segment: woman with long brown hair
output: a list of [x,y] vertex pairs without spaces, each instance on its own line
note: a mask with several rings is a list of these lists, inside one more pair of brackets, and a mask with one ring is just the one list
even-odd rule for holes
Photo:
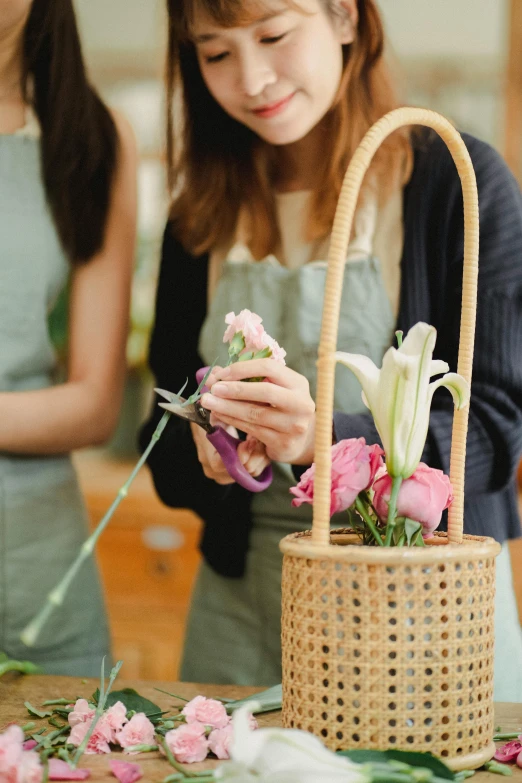
[[[250,473],[257,476],[271,459],[275,478],[268,490],[254,495],[231,481],[223,464],[201,431],[174,420],[149,459],[158,493],[167,505],[191,507],[203,518],[202,564],[193,599],[181,676],[189,680],[271,685],[280,680],[280,539],[289,532],[310,527],[310,509],[290,507],[289,487],[295,483],[291,467],[313,461],[315,370],[320,327],[328,241],[341,182],[351,155],[370,125],[397,104],[385,61],[383,28],[375,0],[169,0],[169,167],[174,195],[165,237],[150,360],[159,387],[176,391],[204,364],[224,359],[222,340],[225,314],[248,308],[262,316],[268,332],[287,350],[287,367],[268,359],[240,363],[213,371],[203,403],[221,422],[248,434],[240,455]],[[393,134],[375,157],[361,195],[346,258],[338,350],[366,354],[379,366],[397,328],[407,331],[419,320],[433,324],[438,330],[437,357],[456,367],[461,290],[463,229],[461,189],[457,173],[443,142],[430,132]],[[477,174],[481,207],[482,241],[478,328],[467,466],[466,531],[494,535],[500,542],[520,533],[513,474],[522,449],[522,206],[519,189],[498,155],[484,143],[465,135]],[[498,565],[502,640],[497,657],[497,698],[522,698],[522,676],[512,661],[521,659],[522,643],[513,594],[508,550],[505,546]],[[364,436],[368,444],[380,441],[355,379],[340,366],[337,373],[333,439]],[[448,472],[453,402],[442,395],[434,401],[424,461]],[[141,437],[145,444],[162,411],[155,410]],[[172,116],[174,97],[180,101],[182,117]],[[264,377],[266,382],[246,383],[251,377]]]
[[[134,138],[127,123],[111,114],[87,79],[71,0],[1,0],[0,21],[0,648],[13,658],[31,659],[47,672],[83,676],[98,674],[102,656],[110,653],[109,634],[98,573],[94,565],[85,566],[67,596],[63,613],[50,621],[35,648],[27,649],[18,638],[43,598],[72,561],[87,532],[85,511],[68,451],[106,441],[117,421],[125,372],[125,350],[136,223],[136,167]],[[49,336],[47,316],[69,278],[68,378],[55,384],[56,359]]]

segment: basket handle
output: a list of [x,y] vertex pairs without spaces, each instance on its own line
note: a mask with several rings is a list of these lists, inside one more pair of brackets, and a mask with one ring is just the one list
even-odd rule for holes
[[[317,409],[315,444],[315,462],[314,503],[312,544],[328,546],[330,539],[331,453],[333,406],[338,325],[346,253],[359,192],[364,176],[380,144],[394,131],[403,126],[422,125],[435,130],[446,144],[453,158],[461,181],[464,203],[464,260],[458,372],[471,384],[476,313],[479,239],[479,218],[477,186],[473,166],[467,149],[460,135],[446,118],[430,110],[405,107],[391,111],[370,128],[364,137],[351,160],[343,182],[333,226],[328,262],[318,360]],[[449,511],[448,536],[449,543],[461,543],[463,535],[464,483],[465,461],[469,406],[454,412],[450,468],[450,478],[453,488],[454,499]]]

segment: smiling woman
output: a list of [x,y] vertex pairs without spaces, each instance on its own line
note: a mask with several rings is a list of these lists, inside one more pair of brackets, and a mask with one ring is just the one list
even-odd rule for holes
[[[171,423],[149,459],[157,491],[166,504],[194,509],[205,521],[201,547],[205,560],[195,587],[181,676],[188,680],[272,685],[281,679],[281,556],[278,546],[285,534],[310,528],[311,514],[305,505],[291,508],[292,466],[311,464],[314,458],[316,367],[328,252],[335,208],[349,159],[370,125],[397,104],[383,54],[386,40],[375,0],[169,0],[169,167],[174,196],[164,242],[150,361],[158,387],[177,390],[203,366],[227,361],[222,339],[225,317],[246,308],[260,315],[267,330],[287,352],[287,367],[263,358],[214,368],[203,403],[220,422],[246,433],[257,444],[255,462],[245,453],[245,468],[254,475],[272,460],[273,484],[256,495],[231,482],[222,462],[203,434],[180,420]],[[379,368],[398,328],[406,334],[419,320],[434,326],[438,334],[434,367],[457,367],[463,243],[462,192],[453,160],[440,138],[420,132],[395,132],[380,149],[363,184],[345,261],[338,348],[344,354],[363,354]],[[464,136],[477,175],[482,225],[477,335],[468,445],[465,532],[492,535],[502,542],[519,532],[513,475],[522,449],[522,203],[518,189],[502,161],[486,144]],[[496,697],[522,698],[522,640],[514,606],[509,556],[505,546],[498,584],[498,609],[505,659],[498,655]],[[332,439],[365,438],[367,445],[379,443],[379,434],[361,399],[359,384],[347,367],[338,366]],[[453,403],[442,396],[433,398],[422,461],[448,474]],[[145,449],[161,414],[156,405],[140,437]],[[174,136],[171,112],[175,93],[183,109],[180,133]]]

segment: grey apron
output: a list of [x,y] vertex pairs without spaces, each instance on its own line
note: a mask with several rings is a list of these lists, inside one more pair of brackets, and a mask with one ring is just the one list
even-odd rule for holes
[[[47,673],[95,677],[99,674],[102,655],[109,654],[109,636],[101,588],[95,564],[91,561],[84,564],[62,607],[56,610],[33,648],[27,648],[19,639],[20,632],[41,606],[46,595],[68,568],[88,533],[87,518],[70,456],[21,456],[0,452],[0,649],[13,658],[29,659],[41,665]],[[41,182],[38,139],[24,135],[0,135],[0,393],[41,389],[51,385],[56,362],[47,327],[48,313],[67,280],[69,266],[60,246]]]
[[[296,483],[289,464],[275,463],[274,481],[268,490],[252,497],[253,524],[245,576],[241,579],[228,579],[218,575],[205,564],[201,567],[192,602],[181,674],[182,680],[249,685],[272,685],[281,681],[280,617],[282,557],[277,544],[286,534],[311,527],[312,511],[310,506],[292,507],[289,488]],[[222,342],[226,313],[247,308],[262,316],[265,329],[287,350],[287,364],[309,380],[313,398],[316,390],[316,365],[327,263],[314,262],[293,270],[280,266],[273,257],[257,263],[226,263],[200,336],[200,353],[208,364],[218,356],[226,362],[226,349]],[[347,263],[345,267],[338,345],[339,350],[365,354],[379,365],[393,338],[394,319],[382,279],[378,260],[371,258]],[[363,412],[360,386],[351,372],[340,366],[336,372],[335,409],[351,413]],[[338,515],[332,520],[335,525],[346,525],[346,515]],[[380,317],[368,318],[370,312]]]

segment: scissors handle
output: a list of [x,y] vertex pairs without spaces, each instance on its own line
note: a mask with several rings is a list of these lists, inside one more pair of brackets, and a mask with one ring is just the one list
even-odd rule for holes
[[[268,465],[257,479],[251,476],[239,460],[237,453],[237,449],[241,441],[226,431],[223,427],[217,426],[213,431],[207,434],[208,439],[216,449],[220,455],[229,474],[235,481],[246,489],[255,493],[263,491],[271,484],[273,476],[272,466]],[[196,379],[199,386],[209,367],[202,367],[196,373]],[[206,386],[201,389],[201,394],[210,391]]]
[[267,466],[258,478],[251,476],[239,460],[237,453],[237,449],[241,441],[229,433],[222,426],[216,426],[214,430],[207,434],[207,438],[218,452],[229,474],[235,481],[246,489],[255,493],[263,491],[271,484],[273,476],[271,464]]

